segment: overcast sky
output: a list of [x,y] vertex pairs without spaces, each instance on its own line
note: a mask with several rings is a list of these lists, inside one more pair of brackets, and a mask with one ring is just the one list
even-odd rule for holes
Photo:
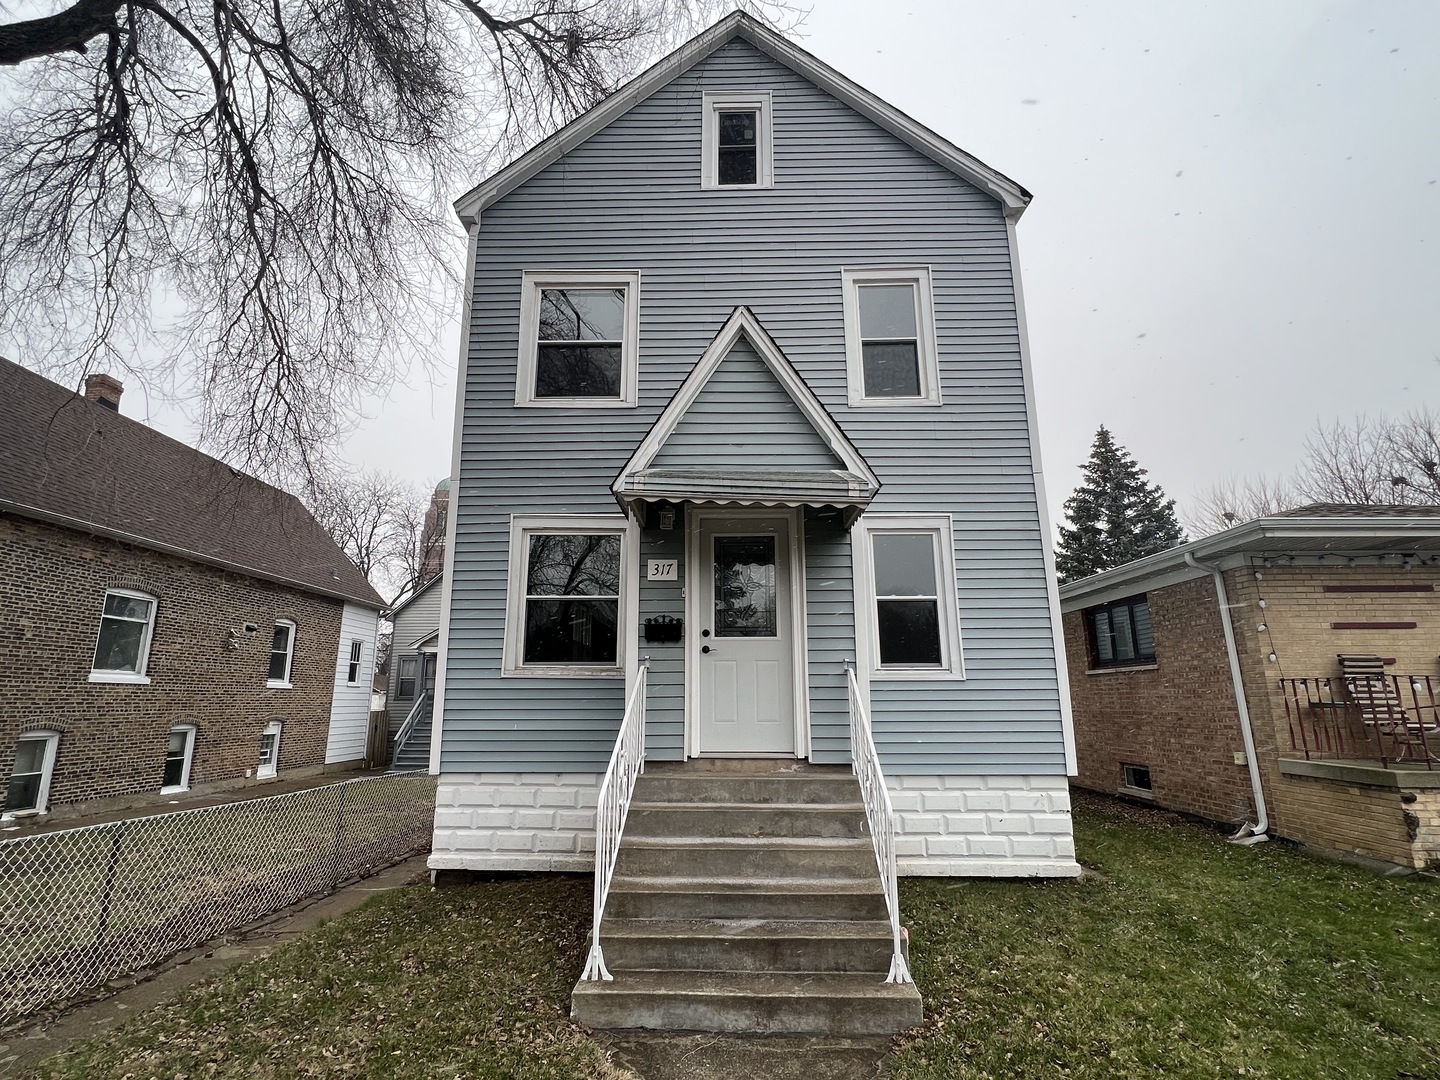
[[[955,0],[878,4],[870,0],[816,0],[799,40],[818,57],[1028,188],[1036,197],[1018,226],[1051,516],[1075,486],[1094,431],[1103,421],[1170,495],[1183,502],[1221,476],[1291,471],[1316,420],[1440,405],[1440,2],[1273,0],[977,3]],[[458,310],[435,315],[448,366],[434,386],[418,368],[350,439],[345,453],[354,463],[432,482],[449,471]]]

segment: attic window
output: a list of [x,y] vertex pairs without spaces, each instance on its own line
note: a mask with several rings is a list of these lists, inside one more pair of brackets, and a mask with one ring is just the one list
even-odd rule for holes
[[773,188],[771,97],[768,91],[735,93],[704,93],[703,98],[702,133],[702,188]]

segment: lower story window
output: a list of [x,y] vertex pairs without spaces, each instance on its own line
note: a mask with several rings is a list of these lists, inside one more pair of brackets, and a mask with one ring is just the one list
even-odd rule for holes
[[196,731],[195,727],[188,725],[181,725],[172,729],[169,735],[162,782],[162,793],[186,791],[190,786],[190,776]]
[[858,545],[859,576],[873,606],[871,620],[872,675],[876,677],[963,677],[950,522],[948,517],[908,517],[875,515],[853,542]]
[[621,617],[625,526],[595,528],[585,518],[516,519],[512,534],[505,668],[508,673],[607,674],[621,670]]
[[1132,764],[1122,764],[1124,787],[1149,792],[1153,790],[1151,775],[1149,768],[1145,766]]
[[409,701],[414,699],[416,691],[416,674],[417,658],[413,656],[399,658],[396,696],[397,700]]
[[1121,666],[1152,663],[1156,658],[1154,634],[1146,596],[1140,595],[1086,610],[1086,617],[1092,665],[1096,667]]
[[259,764],[257,770],[257,777],[262,778],[274,777],[277,772],[282,726],[279,721],[271,721],[264,729],[261,736]]
[[23,734],[16,743],[14,761],[6,794],[4,814],[44,813],[47,809],[50,785],[60,733],[51,731],[34,731]]

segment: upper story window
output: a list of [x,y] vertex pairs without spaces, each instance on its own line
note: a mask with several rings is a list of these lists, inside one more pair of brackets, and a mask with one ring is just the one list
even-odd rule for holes
[[362,663],[362,655],[363,643],[359,640],[351,640],[350,645],[347,672],[347,685],[355,685],[359,683]]
[[1154,634],[1146,596],[1140,595],[1085,610],[1085,620],[1092,667],[1127,666],[1153,663],[1156,659]]
[[290,688],[295,640],[296,624],[290,620],[280,619],[274,625],[267,681],[267,686],[273,688]]
[[543,407],[632,407],[637,399],[639,271],[526,271],[522,277],[520,340],[517,368],[516,406]]
[[7,789],[3,810],[4,816],[45,813],[47,809],[49,793],[59,739],[59,732],[47,730],[38,730],[23,733],[16,742],[15,756]]
[[597,525],[594,517],[517,518],[513,520],[510,553],[510,578],[504,665],[505,674],[588,675],[622,673],[621,620],[627,527],[623,525]]
[[953,538],[949,516],[916,516],[875,514],[862,519],[853,540],[863,603],[870,607],[871,678],[963,678],[963,670],[953,558]]
[[871,406],[940,405],[941,401],[930,272],[928,267],[879,267],[842,270],[849,403],[852,407]]
[[703,96],[702,132],[702,188],[768,188],[774,186],[771,95],[769,91],[748,92],[706,92]]
[[116,682],[149,683],[146,671],[156,608],[155,598],[142,593],[112,588],[105,595],[95,652],[89,680],[93,682]]

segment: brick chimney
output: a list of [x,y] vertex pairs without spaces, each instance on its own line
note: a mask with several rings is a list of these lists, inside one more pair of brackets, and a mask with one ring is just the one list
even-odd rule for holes
[[87,400],[93,401],[108,409],[118,412],[120,400],[123,392],[123,383],[108,375],[96,373],[87,375],[85,381],[85,396]]

